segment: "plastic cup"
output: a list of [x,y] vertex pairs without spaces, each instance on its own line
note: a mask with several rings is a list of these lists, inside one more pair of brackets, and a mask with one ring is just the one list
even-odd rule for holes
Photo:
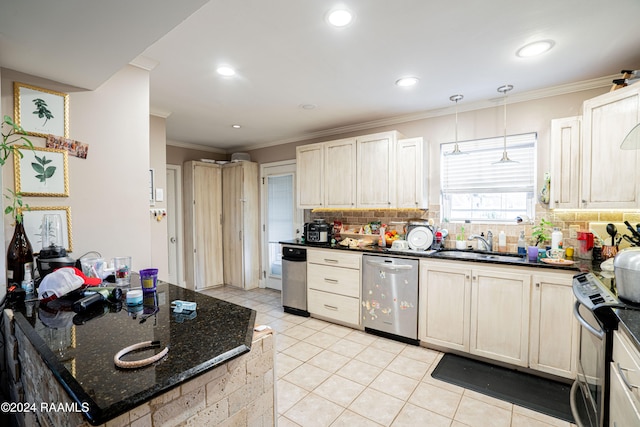
[[103,279],[104,277],[105,260],[102,258],[85,258],[80,260],[83,273],[88,277],[93,278],[98,278]]
[[143,292],[155,292],[157,283],[157,277],[158,269],[154,268],[150,268],[148,269],[144,269],[139,271],[142,287]]
[[126,287],[130,286],[131,274],[131,257],[116,257],[113,259],[114,267],[114,274],[117,286],[122,287]]
[[528,249],[528,257],[529,261],[537,261],[538,255],[538,247],[536,246],[529,246]]

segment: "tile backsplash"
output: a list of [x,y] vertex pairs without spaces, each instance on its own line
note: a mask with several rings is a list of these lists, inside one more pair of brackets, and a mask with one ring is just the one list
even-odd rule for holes
[[[514,224],[450,223],[440,223],[440,205],[431,205],[429,210],[410,209],[404,210],[385,209],[377,210],[361,210],[357,209],[343,210],[305,210],[305,222],[321,218],[329,222],[336,220],[349,225],[365,224],[374,221],[380,221],[385,224],[391,224],[404,221],[413,218],[432,219],[436,227],[446,228],[450,234],[446,241],[447,247],[455,247],[455,236],[463,225],[467,239],[472,234],[479,234],[491,230],[494,237],[494,248],[497,248],[497,241],[499,232],[504,231],[507,237],[507,252],[517,252],[517,243],[520,232],[524,229],[528,244],[531,236],[533,226],[539,222],[540,218],[544,218],[562,230],[565,242],[564,247],[577,245],[569,239],[569,226],[577,225],[580,230],[588,230],[590,222],[619,222],[628,221],[632,224],[640,223],[640,211],[628,212],[620,211],[550,210],[536,204],[536,218],[527,224]],[[467,243],[475,248],[476,240]],[[402,225],[396,225],[398,230],[402,229]]]

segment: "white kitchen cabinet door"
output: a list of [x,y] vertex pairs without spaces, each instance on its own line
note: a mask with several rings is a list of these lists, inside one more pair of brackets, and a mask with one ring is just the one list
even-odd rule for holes
[[575,300],[572,288],[572,274],[534,273],[532,277],[533,286],[532,290],[531,311],[529,364],[532,369],[571,379],[575,378],[578,348],[579,332],[579,325],[573,313],[573,307]]
[[392,131],[357,138],[357,207],[366,209],[375,208],[390,208],[395,207],[395,195],[391,193],[395,190],[395,147],[398,136],[398,132]]
[[429,260],[420,260],[419,311],[419,339],[425,343],[469,353],[469,343],[470,319],[471,281],[471,269],[468,263],[433,262]]
[[222,228],[221,224],[222,208],[222,202],[221,169],[219,165],[195,161],[189,161],[184,163],[184,208],[185,246],[184,244],[186,286],[190,289],[197,290],[223,285]]
[[356,138],[349,138],[340,140],[328,142],[324,144],[324,156],[325,160],[324,165],[324,196],[325,202],[324,207],[331,208],[355,208],[356,202]]
[[621,150],[620,146],[624,138],[633,127],[640,122],[640,85],[632,85],[585,101],[583,105],[582,186],[581,208],[591,209],[608,208],[628,208],[637,209],[640,204],[640,150]]
[[567,209],[580,207],[580,168],[581,158],[580,154],[581,140],[581,117],[569,117],[565,118],[552,120],[551,125],[551,190],[550,207]]
[[428,159],[428,148],[425,144],[422,137],[416,138],[402,139],[397,142],[396,155],[396,178],[395,191],[391,191],[396,196],[395,206],[400,209],[405,208],[428,209],[428,170],[429,166]]
[[531,275],[513,272],[503,269],[495,269],[480,267],[472,269],[470,353],[519,366],[528,366],[529,316]]
[[324,144],[319,143],[296,147],[296,178],[297,182],[296,188],[297,194],[298,208],[303,209],[310,209],[322,207],[324,202]]

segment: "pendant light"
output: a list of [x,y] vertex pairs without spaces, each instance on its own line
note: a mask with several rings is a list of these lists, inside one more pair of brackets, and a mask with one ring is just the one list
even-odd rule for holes
[[507,92],[513,89],[513,85],[505,85],[498,88],[497,91],[504,94],[504,145],[502,158],[498,161],[491,164],[515,163],[519,162],[512,160],[508,157],[506,148],[507,136]]
[[453,155],[465,155],[469,153],[463,152],[459,149],[458,140],[458,108],[457,106],[458,102],[464,98],[461,94],[450,96],[450,100],[456,103],[455,108],[455,143],[453,151],[445,154],[446,156]]

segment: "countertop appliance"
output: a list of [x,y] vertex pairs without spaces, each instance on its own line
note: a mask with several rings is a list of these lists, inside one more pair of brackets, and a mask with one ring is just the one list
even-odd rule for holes
[[305,223],[304,228],[305,242],[309,244],[328,244],[331,240],[332,234],[332,230],[333,226],[329,224],[323,219],[317,219],[309,223]]
[[40,280],[53,271],[58,268],[64,267],[75,266],[76,262],[73,258],[69,257],[66,250],[63,246],[64,242],[62,238],[62,225],[60,215],[56,214],[47,214],[43,216],[41,229],[42,241],[42,248],[39,253],[37,259],[37,264]]
[[363,259],[362,288],[362,302],[361,313],[365,331],[407,343],[417,345],[419,344],[417,327],[418,323],[418,278],[419,260],[395,257],[368,255],[364,254]]
[[281,295],[283,308],[285,312],[306,317],[310,317],[307,309],[307,282],[306,278],[307,270],[306,266],[307,254],[306,249],[295,246],[282,246],[282,291]]
[[613,331],[617,329],[618,320],[611,308],[624,306],[612,292],[592,273],[582,273],[574,276],[573,281],[573,290],[576,300],[574,307],[574,314],[580,325],[578,367],[576,379],[571,390],[571,410],[577,425],[587,427],[603,427],[609,425],[609,405],[610,377],[609,366],[612,360],[613,336]]
[[618,253],[615,257],[613,262],[616,280],[617,296],[623,301],[629,301],[636,304],[640,303],[640,248],[635,247],[625,249]]

